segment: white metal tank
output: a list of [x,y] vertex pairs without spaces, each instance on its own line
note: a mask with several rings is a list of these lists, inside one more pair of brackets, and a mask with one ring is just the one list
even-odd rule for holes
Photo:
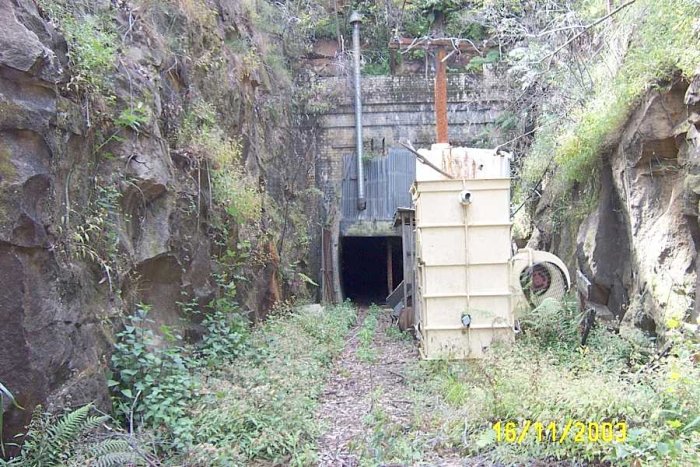
[[413,188],[413,196],[416,213],[416,312],[422,357],[430,359],[449,358],[455,359],[480,357],[495,341],[511,341],[514,336],[514,319],[511,288],[510,184],[509,167],[491,151],[487,154],[466,148],[447,148],[436,146],[430,158],[432,163],[458,178],[448,179],[434,171],[430,173],[419,165],[417,169],[417,180]]

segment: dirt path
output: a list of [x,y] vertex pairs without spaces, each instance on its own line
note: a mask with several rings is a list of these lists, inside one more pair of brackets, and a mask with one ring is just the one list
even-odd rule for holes
[[378,323],[372,342],[374,360],[369,361],[361,355],[360,333],[362,329],[362,325],[367,316],[367,309],[361,309],[358,325],[348,338],[345,349],[335,364],[335,369],[323,395],[318,417],[329,429],[319,440],[319,457],[321,466],[359,466],[359,457],[355,448],[369,435],[366,423],[367,417],[375,410],[380,409],[393,424],[408,424],[413,413],[411,402],[408,398],[403,371],[406,365],[412,364],[418,359],[418,352],[413,343],[388,336],[386,330],[391,324],[389,312],[385,311],[378,316]]

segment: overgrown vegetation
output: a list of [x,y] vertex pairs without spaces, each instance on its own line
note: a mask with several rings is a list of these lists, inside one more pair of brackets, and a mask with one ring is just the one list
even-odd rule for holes
[[535,201],[545,185],[560,207],[568,207],[570,199],[564,199],[574,190],[585,188],[595,176],[601,158],[612,149],[626,120],[642,96],[650,90],[667,88],[676,80],[690,77],[700,61],[698,46],[700,42],[696,20],[700,7],[694,0],[639,0],[632,2],[534,0],[525,2],[485,2],[478,16],[486,27],[489,37],[500,46],[507,71],[507,81],[515,97],[510,112],[516,118],[508,124],[515,138],[506,146],[515,153],[521,182],[516,188],[516,200]]
[[[163,454],[170,455],[176,453],[184,459],[239,463],[247,459],[302,459],[312,455],[312,442],[316,428],[311,419],[314,404],[312,398],[319,390],[331,358],[342,349],[343,336],[354,316],[351,306],[344,305],[319,315],[298,313],[290,317],[273,319],[247,339],[244,329],[223,328],[225,321],[206,320],[212,328],[198,348],[189,352],[180,346],[140,355],[141,343],[131,344],[132,336],[126,328],[126,352],[117,352],[116,363],[122,363],[121,376],[126,371],[126,381],[122,378],[120,386],[126,386],[127,392],[123,407],[128,409],[134,404],[137,391],[143,391],[142,401],[137,404],[136,415],[143,413],[141,428],[162,431],[157,439],[174,439],[173,445],[163,445]],[[219,363],[214,368],[210,364],[215,355]],[[137,360],[130,357],[139,353]]]
[[315,462],[315,439],[321,433],[314,419],[315,408],[332,360],[344,348],[344,337],[355,318],[355,309],[347,303],[319,313],[298,312],[290,316],[272,318],[251,336],[250,344],[244,356],[229,366],[221,367],[209,374],[206,383],[202,389],[197,411],[193,416],[197,428],[196,444],[186,457],[191,463],[196,461],[221,465],[239,465],[263,459],[286,465],[309,465]]
[[70,61],[71,79],[68,87],[76,91],[87,93],[99,93],[106,97],[111,96],[107,78],[115,70],[117,36],[109,15],[99,8],[91,9],[88,3],[76,4],[63,0],[39,0],[39,4],[63,34],[68,44],[68,57]]
[[372,466],[383,465],[390,462],[400,462],[410,465],[414,465],[423,459],[421,449],[410,436],[406,436],[406,426],[394,421],[386,409],[381,400],[384,390],[383,386],[378,386],[370,395],[371,403],[370,410],[363,419],[363,423],[365,430],[362,437],[363,441],[353,450],[358,451],[360,459],[360,466]]
[[[178,336],[172,336],[172,341],[160,341],[149,327],[148,308],[142,305],[119,335],[112,361],[114,371],[112,385],[117,421],[107,416],[90,416],[92,406],[88,405],[68,413],[58,421],[37,409],[20,456],[5,464],[48,467],[62,465],[153,465],[157,460],[165,465],[246,465],[254,461],[266,460],[285,465],[309,465],[315,461],[315,444],[320,428],[314,419],[314,411],[333,359],[344,348],[344,337],[356,318],[355,309],[348,303],[318,312],[301,309],[269,319],[264,325],[249,332],[238,324],[225,326],[226,319],[219,314],[208,320],[209,334],[196,346],[183,344]],[[216,352],[217,365],[212,365],[212,352]],[[119,422],[126,432],[112,424]]]
[[[476,456],[505,464],[562,459],[597,462],[607,460],[615,464],[640,462],[644,465],[692,465],[700,454],[700,370],[695,363],[699,350],[698,345],[679,340],[672,348],[660,352],[638,331],[626,329],[615,335],[600,325],[594,329],[585,348],[580,347],[579,316],[574,303],[546,302],[522,317],[523,332],[514,345],[493,348],[485,360],[466,362],[422,361],[410,366],[407,376],[413,392],[415,415],[409,430],[389,441],[382,440],[384,456],[378,462],[415,462],[417,450],[421,459],[428,459],[432,456]],[[569,421],[624,424],[627,433],[623,441],[574,441],[574,435],[560,443],[543,438],[538,439],[534,428],[521,441],[519,436],[527,422],[556,425],[559,435]],[[515,439],[500,437],[494,426],[498,421],[518,431]],[[374,414],[373,426],[381,422],[380,414]],[[382,429],[391,431],[399,428],[390,423]]]
[[[37,412],[21,455],[8,465],[141,465],[152,456],[174,465],[242,465],[257,462],[304,466],[316,462],[315,441],[320,431],[312,416],[328,370],[356,316],[349,303],[319,314],[301,311],[275,317],[252,330],[235,302],[234,276],[245,266],[266,266],[277,252],[290,254],[278,273],[288,283],[316,285],[302,270],[299,252],[308,249],[310,220],[301,205],[324,194],[304,188],[311,167],[306,154],[268,155],[259,147],[249,165],[276,173],[251,176],[244,168],[244,145],[263,144],[251,134],[264,131],[257,121],[243,132],[241,123],[221,118],[233,102],[216,86],[189,96],[180,111],[173,111],[172,149],[189,160],[197,185],[194,214],[208,214],[223,246],[219,287],[225,293],[200,311],[197,303],[185,308],[201,322],[202,342],[189,344],[174,329],[149,321],[149,305],[140,305],[116,337],[110,382],[116,419],[91,415],[89,405],[55,418]],[[534,142],[522,168],[522,198],[545,183],[555,183],[562,194],[587,181],[643,93],[667,86],[672,79],[689,76],[700,61],[697,26],[697,0],[640,0],[569,43],[582,28],[607,14],[602,1],[553,1],[353,1],[342,11],[333,11],[329,2],[241,2],[251,26],[291,41],[283,41],[286,56],[272,50],[276,48],[235,31],[224,37],[215,34],[218,14],[200,1],[144,2],[142,6],[161,11],[173,29],[188,23],[187,34],[169,38],[174,63],[167,73],[189,68],[199,81],[250,83],[254,93],[269,93],[270,82],[288,84],[288,58],[302,56],[312,38],[349,38],[349,10],[358,8],[365,16],[365,73],[386,74],[397,58],[386,46],[394,35],[424,36],[430,32],[429,9],[449,12],[445,34],[477,41],[492,39],[499,45],[470,60],[468,72],[505,60],[512,82],[523,94],[497,123],[505,132],[533,128]],[[378,403],[364,419],[370,433],[363,454],[365,462],[416,462],[433,452],[482,457],[506,463],[568,459],[690,466],[700,455],[700,350],[678,323],[669,321],[668,346],[659,350],[631,329],[615,334],[596,327],[585,349],[578,345],[578,316],[573,304],[546,302],[522,318],[523,334],[512,348],[498,347],[482,362],[415,362],[407,376],[417,411],[409,426],[393,423]],[[107,143],[121,143],[123,133],[144,134],[152,117],[143,100],[115,112],[109,76],[116,71],[119,38],[113,17],[79,2],[41,0],[39,4],[66,38],[71,77],[67,92],[76,94],[91,126],[91,97],[102,98],[113,132],[96,142],[96,155],[110,161]],[[66,200],[65,222],[69,257],[99,264],[111,289],[119,251],[117,220],[125,178],[98,178],[93,194],[79,212]],[[563,427],[570,421],[625,424],[627,433],[621,442],[544,442],[532,435],[517,443],[499,439],[493,424],[524,426],[528,421]],[[377,361],[373,345],[380,309],[373,305],[359,331],[358,358],[367,364]],[[561,195],[554,222],[563,225],[590,207],[590,199],[583,196],[572,210],[569,196]],[[241,107],[276,124],[282,99],[255,102],[243,99]],[[305,108],[320,113],[333,106],[327,99]],[[0,402],[16,403],[11,393],[0,383]],[[233,227],[249,226],[256,234],[242,239]],[[274,183],[275,202],[263,184]],[[258,235],[271,251],[257,248]]]
[[[673,0],[665,3],[652,0],[640,0],[609,21],[613,25],[600,33],[601,39],[608,47],[598,51],[592,64],[585,64],[588,75],[585,100],[574,101],[562,109],[547,108],[553,115],[560,116],[565,112],[571,117],[565,126],[548,124],[544,116],[544,126],[524,169],[523,178],[532,184],[542,177],[544,164],[553,157],[558,167],[556,172],[564,190],[574,183],[586,181],[602,155],[614,141],[634,106],[646,91],[667,85],[676,77],[690,78],[700,60],[700,38],[696,29],[696,20],[700,7],[696,2],[689,0]],[[545,50],[539,53],[545,63],[549,52]],[[570,58],[561,60],[561,66],[566,66]]]

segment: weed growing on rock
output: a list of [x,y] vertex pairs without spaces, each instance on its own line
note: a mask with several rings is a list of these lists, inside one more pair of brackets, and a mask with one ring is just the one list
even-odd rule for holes
[[[114,273],[118,268],[118,259],[119,239],[116,218],[121,193],[115,185],[103,185],[96,188],[95,197],[82,212],[67,207],[67,212],[72,216],[66,215],[62,218],[63,224],[60,231],[63,235],[65,252],[70,258],[78,259],[92,262],[101,268],[110,289],[110,293],[113,293],[114,279]],[[74,219],[78,218],[80,222]]]
[[79,91],[101,93],[107,92],[107,77],[115,69],[117,36],[110,19],[104,12],[87,12],[79,11],[80,6],[71,2],[58,0],[42,0],[38,3],[64,35],[68,44],[68,56],[70,60],[71,79],[69,87]]
[[205,176],[210,178],[211,202],[221,209],[238,224],[257,221],[262,207],[263,195],[253,181],[245,175],[240,158],[242,149],[240,141],[227,137],[217,123],[214,107],[202,100],[193,105],[191,109],[184,117],[178,136],[178,143],[181,147],[189,148],[194,156],[194,161],[199,170],[207,172]]
[[116,125],[123,128],[127,128],[137,132],[141,131],[142,127],[148,122],[149,118],[148,111],[145,104],[140,101],[134,106],[128,107],[123,110],[115,121]]

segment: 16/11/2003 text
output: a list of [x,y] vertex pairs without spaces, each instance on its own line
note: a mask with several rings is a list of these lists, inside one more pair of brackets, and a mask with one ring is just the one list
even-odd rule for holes
[[539,421],[525,420],[521,423],[513,421],[497,421],[492,427],[495,433],[497,442],[514,443],[521,444],[533,436],[536,442],[549,442],[562,444],[567,441],[577,443],[624,443],[627,437],[627,425],[625,421],[607,421],[603,422],[587,421],[580,421],[569,419],[564,424],[553,421],[545,424]]

